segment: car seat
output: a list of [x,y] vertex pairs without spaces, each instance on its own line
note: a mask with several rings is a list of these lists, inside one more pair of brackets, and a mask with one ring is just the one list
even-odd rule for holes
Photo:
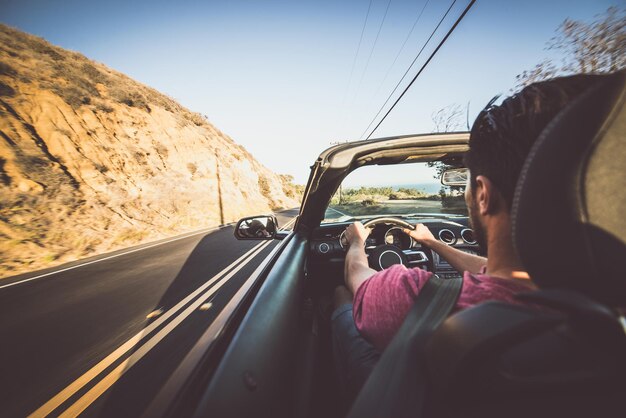
[[622,71],[599,80],[558,115],[540,135],[526,161],[516,188],[512,212],[514,242],[521,261],[540,290],[518,296],[531,305],[519,306],[496,302],[485,303],[451,316],[435,331],[426,348],[426,376],[419,376],[429,381],[424,410],[418,416],[490,417],[587,416],[591,417],[626,416],[626,338],[622,308],[626,308],[626,73]]

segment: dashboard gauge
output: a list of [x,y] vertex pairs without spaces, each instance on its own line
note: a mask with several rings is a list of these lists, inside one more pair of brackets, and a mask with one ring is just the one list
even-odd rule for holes
[[339,240],[340,246],[345,249],[346,248],[348,247],[348,243],[346,238],[345,235],[345,229],[340,235]]
[[385,233],[384,240],[386,244],[393,245],[398,247],[403,250],[413,247],[414,243],[412,238],[408,235],[404,233],[400,227],[392,227]]
[[[347,238],[346,240],[345,234],[345,230],[340,234],[339,239],[339,243],[342,249],[347,249],[348,245]],[[373,238],[369,238],[369,236],[366,240],[365,244],[366,248],[371,246],[375,246],[377,241]]]

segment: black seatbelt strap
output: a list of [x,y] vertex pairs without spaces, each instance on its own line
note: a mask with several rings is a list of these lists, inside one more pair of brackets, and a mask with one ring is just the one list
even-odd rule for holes
[[422,358],[425,346],[434,330],[445,320],[455,305],[462,287],[462,278],[441,279],[434,274],[426,283],[419,293],[412,307],[399,330],[383,353],[379,361],[366,382],[353,405],[348,416],[350,418],[389,417],[397,418],[419,416],[422,410],[426,385]]

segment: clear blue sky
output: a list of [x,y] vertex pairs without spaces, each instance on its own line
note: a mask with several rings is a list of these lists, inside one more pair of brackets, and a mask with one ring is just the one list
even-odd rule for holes
[[[370,0],[156,1],[0,0],[0,21],[41,37],[59,46],[82,53],[174,97],[189,109],[208,115],[210,121],[254,154],[262,163],[276,172],[294,175],[298,182],[305,183],[311,163],[333,141],[358,139],[452,1],[430,0],[394,67],[389,68],[426,0],[392,0],[366,72],[366,64],[389,0],[373,0],[359,55],[351,72]],[[463,22],[374,137],[433,131],[431,113],[452,103],[469,104],[472,119],[494,94],[511,92],[517,75],[550,55],[543,48],[564,18],[589,20],[612,5],[623,5],[623,1],[588,0],[526,1],[478,0]],[[469,0],[458,0],[432,41],[440,40]],[[423,58],[435,47],[435,41],[424,51]]]

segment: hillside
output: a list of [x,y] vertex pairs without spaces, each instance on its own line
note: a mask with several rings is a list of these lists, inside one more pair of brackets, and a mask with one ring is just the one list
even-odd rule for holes
[[170,98],[78,53],[58,48],[37,37],[0,24],[0,277],[49,266],[191,230],[232,221],[248,214],[269,212],[277,208],[298,206],[297,197],[288,177],[275,174],[256,161],[253,156],[201,116],[186,109]]

